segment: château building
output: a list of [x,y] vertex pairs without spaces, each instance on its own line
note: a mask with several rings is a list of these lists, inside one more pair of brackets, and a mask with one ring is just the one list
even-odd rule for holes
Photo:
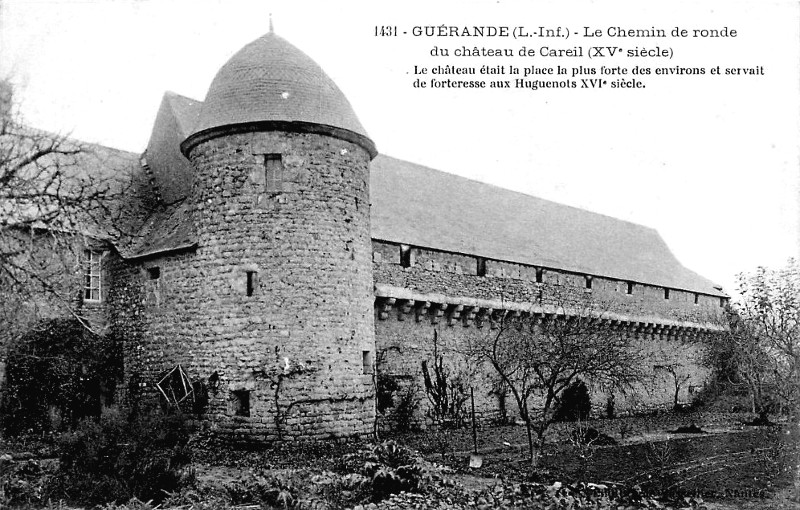
[[[654,229],[470,180],[380,154],[344,95],[314,61],[272,31],[241,49],[218,71],[203,102],[167,92],[162,100],[146,151],[130,158],[136,167],[134,185],[120,205],[128,222],[120,238],[95,240],[87,246],[83,311],[124,341],[125,380],[120,393],[179,401],[184,394],[174,388],[184,378],[196,386],[190,398],[204,401],[196,411],[220,434],[259,441],[288,438],[327,438],[371,433],[376,419],[376,371],[395,380],[400,391],[417,391],[423,399],[421,361],[432,360],[434,347],[456,371],[458,346],[489,332],[508,313],[537,317],[570,315],[563,296],[589,297],[604,308],[598,318],[621,335],[633,335],[652,352],[652,377],[637,393],[616,396],[619,411],[672,405],[674,385],[662,366],[678,363],[686,374],[679,399],[688,401],[709,375],[699,362],[701,343],[729,298],[718,286],[681,265]],[[488,418],[507,411],[488,371],[478,378],[475,396],[478,413]],[[602,406],[608,397],[594,387],[593,402]],[[424,402],[415,414],[420,423],[427,422]]]

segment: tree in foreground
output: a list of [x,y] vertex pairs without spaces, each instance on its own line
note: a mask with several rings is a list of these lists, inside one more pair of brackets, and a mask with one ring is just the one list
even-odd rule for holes
[[734,302],[727,316],[727,330],[717,336],[711,355],[717,374],[731,382],[745,385],[751,397],[752,411],[764,419],[773,406],[775,411],[796,410],[800,399],[800,266],[792,258],[784,268],[775,270],[762,267],[750,274],[740,274],[738,278],[738,291],[740,298]]
[[121,191],[124,178],[123,162],[115,151],[87,145],[64,136],[33,129],[25,125],[14,106],[12,88],[8,81],[0,80],[0,321],[11,324],[20,319],[38,301],[40,305],[44,298],[54,310],[29,313],[31,321],[38,315],[56,315],[71,314],[88,327],[76,311],[76,303],[80,303],[81,277],[85,243],[88,238],[104,238],[109,236],[109,226],[115,214],[112,204]]
[[560,306],[552,313],[540,315],[532,314],[508,315],[483,337],[470,346],[470,355],[493,368],[514,397],[519,409],[520,417],[526,426],[531,463],[536,461],[533,433],[536,434],[539,450],[544,444],[546,431],[554,420],[556,408],[563,391],[579,378],[605,388],[625,388],[643,380],[643,356],[641,350],[626,332],[617,332],[605,325],[599,306],[587,297],[568,307]]

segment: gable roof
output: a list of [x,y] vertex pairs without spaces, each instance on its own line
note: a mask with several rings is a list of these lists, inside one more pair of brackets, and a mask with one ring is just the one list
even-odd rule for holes
[[373,161],[371,175],[372,237],[376,239],[530,265],[723,296],[712,282],[682,266],[669,249],[657,231],[651,228],[468,179],[390,157],[380,155]]
[[198,119],[202,102],[197,101],[171,92],[166,92],[159,108],[145,155],[148,166],[152,172],[161,198],[166,204],[170,204],[188,196],[191,189],[192,177],[192,170],[189,162],[180,151],[180,144],[192,130]]

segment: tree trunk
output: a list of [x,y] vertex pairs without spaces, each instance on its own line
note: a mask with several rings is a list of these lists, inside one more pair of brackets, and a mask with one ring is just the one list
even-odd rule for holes
[[529,459],[532,467],[536,467],[538,458],[536,458],[533,440],[532,429],[530,421],[530,417],[527,417],[526,421],[525,419],[528,440],[529,452]]
[[521,416],[525,424],[528,439],[529,453],[529,459],[532,466],[536,466],[535,459],[534,446],[532,432],[532,428],[530,416],[527,404],[527,401],[522,401],[525,403],[521,407]]
[[527,404],[527,401],[523,401],[524,403],[520,408],[522,418],[525,424],[528,441],[529,451],[529,459],[532,467],[536,467],[537,463],[537,458],[536,458],[533,440],[531,419]]

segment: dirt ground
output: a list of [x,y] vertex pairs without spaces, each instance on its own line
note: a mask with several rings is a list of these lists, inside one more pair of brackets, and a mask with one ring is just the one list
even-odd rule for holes
[[[524,426],[488,428],[478,431],[478,449],[484,462],[480,469],[469,469],[468,464],[472,443],[471,430],[427,431],[396,439],[472,477],[466,479],[467,484],[479,484],[479,478],[489,482],[495,478],[580,480],[638,485],[650,493],[675,496],[700,496],[714,508],[800,508],[800,503],[793,500],[800,470],[800,427],[788,424],[766,427],[750,427],[743,424],[745,416],[694,413],[689,415],[673,415],[615,420],[599,420],[583,425],[596,427],[618,441],[617,445],[592,448],[582,447],[568,440],[571,424],[557,424],[548,436],[549,446],[540,454],[537,470],[531,470],[528,460],[527,440]],[[706,433],[699,434],[675,434],[668,431],[694,423]]]
[[[628,486],[639,485],[648,493],[673,497],[700,496],[711,510],[800,509],[800,426],[786,423],[775,426],[745,427],[741,416],[696,413],[691,415],[671,415],[613,420],[597,420],[582,425],[593,426],[617,440],[617,445],[597,447],[581,446],[568,439],[576,424],[556,424],[548,437],[548,445],[538,458],[538,468],[532,469],[528,459],[525,426],[485,427],[478,431],[478,442],[483,464],[478,470],[468,467],[473,438],[470,430],[430,430],[383,437],[420,451],[427,460],[450,467],[449,475],[467,490],[480,490],[496,486],[504,480],[554,482],[624,483]],[[323,442],[306,445],[285,444],[245,451],[232,448],[208,448],[195,454],[198,479],[205,483],[236,485],[245,474],[256,472],[279,478],[294,479],[300,476],[312,479],[342,463],[349,455],[369,446],[357,441],[343,443]],[[42,459],[53,455],[46,442],[3,443],[1,449],[17,458]],[[701,426],[704,434],[675,434],[668,431],[691,423]]]

